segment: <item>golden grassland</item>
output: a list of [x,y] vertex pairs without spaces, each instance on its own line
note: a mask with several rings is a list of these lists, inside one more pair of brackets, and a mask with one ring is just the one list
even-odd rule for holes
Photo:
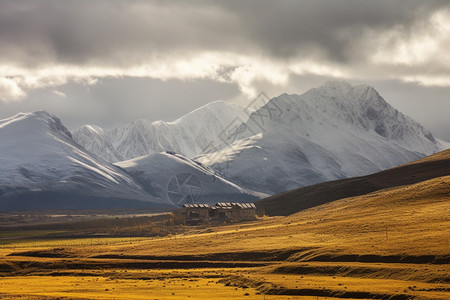
[[285,217],[271,217],[252,222],[212,227],[183,227],[179,234],[162,237],[125,237],[31,240],[23,239],[9,240],[0,246],[0,298],[49,299],[276,299],[450,299],[450,270],[448,265],[450,254],[450,175],[410,185],[388,189],[361,196],[343,199]]
[[[46,276],[30,276],[26,277],[13,277],[2,280],[1,286],[9,285],[17,287],[18,292],[27,295],[37,295],[49,298],[52,297],[60,297],[65,295],[73,299],[77,298],[82,299],[158,299],[230,299],[244,297],[251,299],[261,299],[261,297],[257,298],[254,290],[248,291],[227,286],[217,283],[218,279],[198,278],[194,279],[186,278],[176,278],[168,280],[156,280],[113,279],[106,277],[92,277],[62,276],[58,277]],[[15,294],[8,294],[12,296]]]

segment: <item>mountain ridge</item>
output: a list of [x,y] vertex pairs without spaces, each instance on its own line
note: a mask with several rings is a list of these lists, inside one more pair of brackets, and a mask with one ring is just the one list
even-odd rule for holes
[[179,206],[186,204],[201,203],[214,204],[218,202],[230,201],[234,198],[233,202],[247,202],[259,200],[260,195],[256,194],[241,188],[237,185],[222,178],[210,168],[179,154],[168,152],[164,153],[156,153],[116,163],[115,165],[125,170],[129,174],[151,195],[159,199],[163,199],[167,202]]
[[[336,82],[330,82],[299,95],[283,94],[270,100],[266,105],[251,114],[248,121],[226,139],[227,148],[217,147],[218,151],[201,155],[195,158],[219,172],[224,177],[241,186],[271,194],[324,181],[369,174],[399,165],[442,150],[445,146],[438,141],[421,125],[392,107],[373,88],[366,85],[352,86],[348,83]],[[249,174],[255,174],[259,182],[248,180]],[[261,170],[263,164],[265,169]]]
[[[12,117],[0,121],[0,135],[2,142],[0,146],[0,171],[0,191],[1,207],[5,209],[20,208],[21,204],[30,207],[38,207],[42,204],[40,208],[77,208],[82,201],[76,198],[90,199],[98,202],[99,206],[108,207],[126,206],[127,201],[143,204],[140,206],[157,207],[168,206],[158,200],[152,198],[137,185],[131,177],[118,168],[90,154],[72,140],[71,134],[58,118],[42,110],[34,113],[20,113]],[[65,201],[66,197],[72,200]]]
[[[221,101],[209,103],[172,122],[137,120],[122,128],[106,130],[94,125],[85,125],[70,133],[58,118],[44,111],[20,114],[0,121],[0,137],[7,142],[0,146],[4,161],[0,178],[0,197],[26,191],[45,192],[35,183],[39,181],[52,192],[66,191],[63,187],[71,186],[70,191],[83,190],[102,198],[101,187],[113,185],[105,195],[118,196],[173,206],[173,199],[169,199],[167,193],[170,181],[180,174],[195,173],[198,178],[216,178],[220,185],[211,185],[210,179],[204,182],[212,201],[215,188],[239,202],[239,196],[248,199],[254,196],[271,195],[301,187],[338,179],[350,178],[370,174],[412,161],[436,152],[450,145],[438,140],[420,124],[389,105],[374,88],[366,85],[353,86],[344,82],[328,82],[301,95],[283,94],[270,100],[261,107],[250,113],[244,108]],[[159,169],[165,180],[158,178],[151,168]],[[135,164],[123,160],[123,156],[133,157]],[[14,133],[8,133],[12,125],[17,125]],[[86,188],[91,182],[98,182],[97,186]],[[182,157],[181,152],[189,152],[190,156]],[[107,161],[117,161],[115,166]],[[117,188],[123,183],[127,188]],[[197,174],[200,165],[202,174]],[[156,190],[159,197],[152,195]],[[156,181],[160,187],[155,188]]]
[[[177,152],[189,157],[197,156],[212,142],[216,143],[220,140],[219,136],[230,122],[237,118],[245,120],[248,116],[243,107],[222,101],[214,101],[196,109],[185,115],[171,122],[160,121],[151,121],[144,119],[136,120],[123,127],[106,130],[94,125],[84,125],[72,131],[75,140],[86,149],[111,162],[115,162],[132,159],[140,156],[167,151]],[[206,126],[202,124],[211,124],[214,126]]]
[[[262,195],[245,190],[221,177],[212,170],[179,154],[159,153],[114,165],[89,152],[73,140],[71,134],[58,118],[45,111],[38,111],[33,113],[20,113],[14,116],[0,121],[0,154],[0,208],[9,210],[14,209],[106,209],[127,208],[172,209],[185,203],[196,203],[197,199],[179,201],[167,196],[167,192],[174,192],[171,183],[190,175],[196,177],[198,185],[181,185],[177,194],[184,198],[197,188],[201,192],[201,196],[209,202],[219,200],[224,201],[231,197],[237,202],[259,200]],[[101,129],[92,126],[90,130],[101,133]]]

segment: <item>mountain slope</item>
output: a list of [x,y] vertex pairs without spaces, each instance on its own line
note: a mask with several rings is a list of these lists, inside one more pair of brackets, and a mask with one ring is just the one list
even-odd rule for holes
[[419,124],[390,106],[373,88],[365,85],[355,86],[341,82],[329,82],[316,89],[312,89],[301,95],[283,95],[272,99],[264,106],[252,114],[247,122],[235,130],[226,141],[230,147],[217,146],[218,151],[201,155],[195,159],[211,167],[227,179],[243,187],[271,194],[326,181],[370,174],[402,164],[442,150],[444,146]]
[[450,150],[446,150],[430,156],[404,165],[367,176],[345,179],[336,181],[326,182],[278,194],[262,200],[257,203],[259,207],[263,208],[268,215],[288,215],[313,207],[340,199],[350,197],[367,194],[376,191],[388,188],[409,185],[436,178],[450,175]]
[[186,156],[192,157],[201,153],[211,144],[218,144],[223,133],[227,126],[235,120],[245,121],[248,117],[243,107],[221,101],[216,101],[201,107],[172,122],[140,120],[135,121],[125,127],[108,130],[104,130],[97,126],[85,125],[73,131],[74,140],[91,152],[108,161],[115,162],[134,158],[149,154],[170,151],[181,153]]
[[120,169],[102,160],[92,156],[72,140],[71,134],[63,125],[59,119],[45,111],[40,111],[33,113],[20,113],[10,118],[0,120],[0,190],[0,208],[5,209],[42,209],[75,208],[154,207],[169,206],[164,203],[151,197],[129,176]]
[[112,162],[119,161],[123,160],[122,156],[116,152],[113,146],[113,142],[108,132],[98,126],[92,125],[85,125],[80,127],[72,133],[72,138],[76,141],[86,149],[107,161]]
[[259,198],[250,194],[238,186],[220,177],[211,169],[204,166],[181,155],[172,153],[157,153],[117,163],[115,164],[125,170],[151,195],[168,203],[172,203],[178,206],[188,203],[206,203],[213,204],[217,202],[229,201],[236,202],[254,201]]

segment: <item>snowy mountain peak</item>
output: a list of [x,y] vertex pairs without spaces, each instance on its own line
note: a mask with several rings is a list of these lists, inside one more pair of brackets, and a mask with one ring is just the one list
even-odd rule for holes
[[365,93],[376,94],[380,97],[378,93],[375,88],[369,85],[365,84],[353,85],[347,82],[343,81],[328,81],[316,88],[312,88],[311,91],[318,91],[324,94],[335,96],[337,100],[342,99],[339,95],[348,97],[352,95],[355,100],[361,100],[357,97]]
[[417,122],[399,112],[385,101],[374,88],[366,85],[353,86],[349,83],[332,81],[299,95],[284,94],[272,99],[265,105],[251,115],[247,122],[229,135],[229,147],[194,158],[211,167],[228,179],[243,187],[268,193],[276,193],[296,187],[312,184],[323,181],[368,174],[398,165],[443,150],[445,146],[438,141]]
[[[73,137],[75,141],[76,141],[89,151],[106,160],[107,161],[118,161],[123,160],[121,156],[117,155],[114,150],[111,139],[108,133],[100,127],[95,125],[83,125],[73,132]],[[101,153],[101,155],[98,154]]]
[[[443,149],[435,140],[431,133],[423,128],[420,124],[399,112],[383,99],[376,89],[367,85],[361,85],[353,86],[347,82],[330,81],[317,88],[311,89],[301,95],[290,95],[284,94],[270,100],[268,104],[253,114],[248,123],[247,127],[254,130],[243,137],[248,137],[255,133],[273,130],[275,126],[290,124],[297,124],[299,131],[309,134],[321,127],[351,128],[373,133],[392,141],[400,144],[410,150],[426,154],[430,154]],[[278,110],[263,122],[258,121],[265,112]]]
[[328,81],[319,86],[318,89],[330,89],[349,90],[353,89],[353,86],[349,83],[344,81],[330,80],[332,81]]
[[95,131],[81,127],[73,131],[74,140],[90,151],[110,162],[116,162],[141,156],[166,151],[172,151],[192,157],[201,153],[211,144],[218,145],[221,138],[221,134],[229,124],[236,120],[242,123],[246,121],[248,116],[243,107],[222,101],[216,101],[205,105],[172,122],[158,121],[153,122],[143,119],[137,120],[123,127],[110,130],[99,130],[102,128],[94,127]]
[[329,81],[316,88],[312,88],[300,96],[308,96],[312,98],[317,97],[321,97],[324,101],[328,101],[330,105],[331,103],[339,104],[366,104],[364,103],[368,98],[372,101],[380,101],[386,103],[378,93],[374,87],[367,85],[363,84],[354,86],[347,82],[335,81]]
[[73,140],[70,133],[58,118],[44,111],[39,111],[32,113],[21,113],[7,119],[0,120],[0,192],[0,208],[13,209],[26,205],[28,209],[37,208],[70,208],[93,207],[97,205],[101,207],[113,207],[117,204],[126,206],[135,204],[152,206],[167,205],[152,198],[127,174],[120,169],[88,153]]
[[347,82],[333,81],[329,81],[318,87],[311,89],[301,96],[312,98],[311,100],[316,102],[320,100],[328,105],[339,105],[340,108],[348,108],[344,106],[356,106],[356,108],[363,108],[368,102],[375,103],[380,103],[383,105],[387,105],[386,101],[382,98],[374,88],[368,85],[361,85],[353,86]]
[[18,134],[15,138],[20,138],[23,134],[23,129],[27,128],[28,133],[32,133],[37,134],[44,132],[50,129],[54,132],[65,136],[69,138],[72,138],[71,132],[63,125],[60,119],[44,110],[40,110],[32,113],[19,113],[11,117],[6,119],[0,120],[0,128],[2,128],[6,135],[7,131],[12,138],[14,138],[14,133]]
[[92,125],[83,125],[77,129],[77,134],[81,135],[81,134],[86,136],[92,139],[97,139],[99,138],[103,140],[104,142],[104,138],[107,134],[100,126]]
[[33,112],[22,113],[19,113],[11,118],[14,118],[21,119],[28,118],[32,118],[50,121],[55,121],[61,123],[57,117],[51,114],[45,110],[43,109]]
[[204,116],[206,114],[215,116],[219,116],[227,112],[232,110],[239,111],[244,110],[244,108],[236,104],[230,103],[220,100],[214,101],[206,104],[188,113],[174,121],[168,123],[178,123],[189,122],[196,118],[200,116]]

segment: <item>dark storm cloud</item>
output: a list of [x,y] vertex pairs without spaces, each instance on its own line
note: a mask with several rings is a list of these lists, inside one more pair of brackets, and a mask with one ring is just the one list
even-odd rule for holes
[[14,61],[21,64],[32,65],[40,63],[59,63],[82,64],[86,63],[133,64],[146,59],[148,55],[163,53],[168,50],[173,53],[223,47],[230,42],[229,31],[238,31],[233,26],[232,18],[212,7],[206,6],[198,7],[180,3],[135,1],[4,1],[0,3],[0,38],[3,48],[0,58],[4,61]]
[[[30,111],[44,108],[59,116],[71,127],[85,123],[93,123],[110,127],[139,118],[171,120],[210,100],[244,97],[250,98],[262,89],[272,96],[285,92],[300,93],[329,79],[336,79],[373,84],[377,88],[385,89],[384,98],[398,102],[400,108],[448,140],[448,91],[450,87],[450,13],[450,0],[337,0],[247,1],[101,0],[64,0],[44,1],[0,0],[0,118],[7,117],[19,111]],[[432,110],[425,114],[424,106]]]
[[434,12],[449,4],[445,1],[386,0],[382,1],[346,0],[290,1],[108,1],[39,1],[1,1],[0,6],[0,41],[2,45],[0,60],[28,66],[46,63],[58,63],[81,64],[88,63],[123,65],[145,61],[150,55],[169,53],[182,55],[199,51],[257,51],[276,58],[288,59],[300,55],[317,56],[336,61],[341,63],[364,55],[364,30],[368,28],[381,31],[398,26],[407,34],[412,25],[426,19]]
[[260,1],[256,7],[247,5],[247,1],[225,1],[221,2],[229,11],[238,14],[246,29],[247,37],[253,40],[265,49],[269,49],[273,55],[284,57],[296,56],[298,53],[309,54],[311,49],[325,52],[327,58],[341,62],[345,60],[355,58],[359,53],[354,51],[353,46],[361,44],[365,29],[384,30],[397,26],[408,28],[415,22],[427,17],[432,13],[443,6],[444,2],[404,1],[380,1],[340,0],[331,1],[320,0],[316,1]]

